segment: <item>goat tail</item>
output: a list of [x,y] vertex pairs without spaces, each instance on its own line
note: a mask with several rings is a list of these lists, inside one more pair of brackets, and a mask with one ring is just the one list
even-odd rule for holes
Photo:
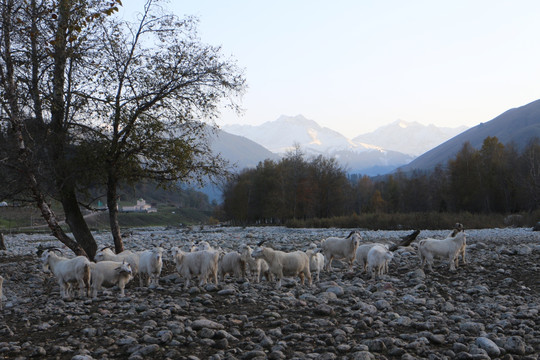
[[90,289],[91,271],[90,264],[85,264],[84,267],[83,279],[84,285],[86,289],[87,296],[90,296]]

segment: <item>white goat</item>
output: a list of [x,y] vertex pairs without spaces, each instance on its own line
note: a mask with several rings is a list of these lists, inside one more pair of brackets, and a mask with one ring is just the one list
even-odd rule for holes
[[113,257],[117,259],[122,257],[122,260],[132,254],[133,254],[133,252],[129,250],[125,250],[117,254],[112,249],[111,247],[105,247],[98,251],[94,257],[94,260],[97,262],[106,260],[111,261],[115,261],[117,260],[112,260],[109,258]]
[[371,276],[372,278],[376,278],[381,275],[387,272],[388,268],[388,262],[393,258],[393,254],[388,249],[388,248],[380,244],[376,244],[369,249],[367,256],[367,271]]
[[69,298],[69,283],[75,282],[78,283],[81,297],[88,295],[90,290],[91,267],[91,263],[85,256],[79,256],[69,259],[58,255],[53,251],[45,250],[41,256],[43,271],[47,272],[51,271],[56,278],[60,287],[60,291],[62,298]]
[[[464,242],[462,246],[458,252],[458,254],[456,258],[456,267],[458,267],[459,263],[459,256],[461,255],[463,263],[463,264],[467,264],[466,259],[466,242]],[[462,224],[460,223],[456,223],[453,230],[452,231],[449,235],[448,237],[455,237],[459,232],[463,232],[464,228]]]
[[126,285],[132,277],[132,272],[130,264],[126,261],[120,262],[104,260],[91,265],[91,277],[92,297],[97,299],[97,294],[101,289],[103,284],[114,285],[118,285],[120,292],[120,298],[125,296],[124,290]]
[[129,250],[124,250],[123,252],[116,254],[114,252],[110,247],[105,247],[96,253],[93,259],[97,262],[106,260],[109,261],[123,262],[125,260],[130,264],[132,271],[133,278],[137,275],[139,271],[139,259],[140,253],[136,252],[133,252]]
[[265,260],[261,259],[256,259],[252,257],[252,251],[253,251],[251,247],[247,245],[243,245],[241,248],[241,256],[247,265],[247,269],[251,275],[251,280],[259,283],[261,274],[266,277],[266,281],[271,281],[271,277],[268,264]]
[[141,252],[139,256],[139,272],[140,286],[143,286],[143,276],[146,277],[145,285],[148,286],[150,285],[157,286],[159,285],[159,279],[162,269],[163,263],[162,259],[163,253],[163,248],[159,247],[154,248],[154,249]]
[[420,240],[418,246],[418,253],[421,263],[421,267],[424,268],[424,266],[427,262],[429,270],[432,270],[433,259],[436,257],[448,259],[450,263],[449,267],[450,271],[455,270],[457,265],[459,252],[466,242],[466,236],[465,232],[459,232],[453,237],[450,236],[442,240],[430,238]]
[[326,261],[325,268],[327,270],[332,270],[331,264],[333,259],[345,259],[349,264],[349,269],[352,269],[352,265],[356,255],[356,251],[359,245],[362,236],[356,231],[352,231],[346,238],[330,237],[324,240],[321,245],[321,249]]
[[4,279],[0,274],[0,310],[4,309],[3,308],[3,283]]
[[[388,245],[384,244],[372,243],[367,243],[359,246],[356,251],[356,256],[355,263],[359,265],[360,269],[360,273],[365,272],[367,273],[368,261],[368,254],[371,248],[377,245],[383,246],[386,249],[388,249]],[[383,270],[385,273],[388,272],[388,262],[386,262]]]
[[246,270],[246,262],[237,251],[233,251],[224,254],[220,257],[218,267],[218,272],[220,281],[224,281],[225,275],[229,274],[233,275],[237,278],[244,278]]
[[310,286],[312,285],[312,281],[310,269],[310,260],[308,256],[305,252],[299,251],[288,253],[266,247],[258,247],[253,251],[252,256],[255,258],[262,258],[269,264],[269,268],[272,274],[276,275],[278,281],[277,286],[278,290],[281,286],[281,281],[284,276],[299,276],[301,280],[302,286],[304,283],[304,278],[307,277]]
[[171,250],[172,250],[173,259],[176,265],[177,272],[185,279],[185,283],[184,288],[188,288],[192,275],[199,275],[199,286],[206,284],[208,280],[208,278],[213,279],[216,285],[218,284],[218,269],[219,253],[216,251],[211,251],[207,250],[191,252],[184,252],[174,246]]
[[368,253],[371,248],[377,244],[375,243],[367,243],[359,245],[356,251],[355,261],[354,262],[359,265],[360,269],[360,273],[365,272],[367,272],[367,259]]
[[190,250],[191,252],[207,250],[214,250],[210,244],[206,241],[201,241],[197,243],[192,243],[191,250]]
[[319,281],[320,279],[320,273],[324,268],[325,262],[325,258],[323,254],[313,249],[308,249],[306,253],[310,259],[310,270],[312,274],[316,272],[316,280]]

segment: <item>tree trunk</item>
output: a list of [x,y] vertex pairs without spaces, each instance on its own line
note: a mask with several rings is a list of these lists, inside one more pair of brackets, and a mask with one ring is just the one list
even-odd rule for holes
[[[59,224],[54,213],[53,212],[45,201],[43,195],[40,193],[34,178],[33,176],[29,176],[30,180],[34,179],[32,190],[34,192],[34,196],[37,202],[38,207],[41,211],[42,215],[46,221],[54,236],[58,239],[69,248],[77,255],[89,257],[89,255],[81,245],[67,236]],[[94,250],[92,257],[89,259],[92,259],[95,254],[96,250]]]
[[0,233],[0,250],[4,250],[8,249],[6,247],[3,233]]
[[79,255],[87,256],[84,250],[74,241],[66,235],[58,223],[55,215],[46,202],[45,197],[36,178],[34,169],[30,160],[30,151],[26,146],[24,139],[23,132],[24,127],[20,112],[16,87],[14,64],[11,54],[11,23],[12,19],[13,3],[8,3],[8,6],[4,7],[2,15],[2,26],[4,29],[2,40],[2,48],[5,64],[5,70],[0,77],[4,91],[3,96],[7,103],[6,109],[8,114],[7,118],[13,129],[13,136],[16,140],[18,151],[18,156],[17,160],[20,165],[19,169],[26,180],[36,203],[53,234],[56,237],[76,254]]
[[402,237],[400,242],[396,244],[392,244],[389,249],[389,251],[395,251],[400,247],[402,247],[409,246],[411,242],[415,240],[419,234],[421,230],[415,230],[414,232],[406,236]]
[[60,0],[58,7],[59,13],[55,40],[54,44],[53,95],[51,106],[51,148],[52,162],[55,168],[55,179],[57,188],[66,218],[66,222],[70,228],[76,240],[92,260],[97,250],[97,245],[80,210],[75,189],[75,181],[66,161],[65,147],[68,128],[65,123],[66,116],[65,95],[65,72],[67,60],[66,43],[71,7],[70,0]]
[[124,251],[123,241],[121,235],[119,223],[118,218],[118,206],[117,185],[117,181],[115,175],[110,172],[109,173],[107,185],[107,203],[109,214],[109,218],[111,233],[112,234],[115,247],[115,251],[117,254]]
[[67,223],[77,242],[84,250],[90,259],[93,259],[97,251],[97,245],[80,209],[75,193],[74,186],[68,183],[61,189],[61,200]]

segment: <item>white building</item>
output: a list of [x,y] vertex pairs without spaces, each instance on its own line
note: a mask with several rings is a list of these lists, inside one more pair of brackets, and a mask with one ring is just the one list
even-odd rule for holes
[[123,206],[122,209],[123,212],[144,212],[148,213],[157,212],[157,208],[152,208],[151,205],[147,204],[146,203],[144,199],[141,198],[137,200],[137,204],[134,206]]

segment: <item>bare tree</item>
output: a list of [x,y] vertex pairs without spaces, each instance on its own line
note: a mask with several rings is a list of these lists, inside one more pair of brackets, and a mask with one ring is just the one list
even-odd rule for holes
[[[73,114],[70,98],[71,70],[80,55],[76,45],[93,20],[113,13],[119,1],[113,0],[106,2],[92,0],[77,2],[66,0],[51,2],[12,0],[2,0],[0,4],[2,13],[2,61],[0,65],[2,108],[6,115],[2,120],[2,130],[12,138],[12,147],[16,149],[16,155],[2,159],[13,171],[23,175],[30,196],[40,209],[54,235],[76,253],[93,257],[97,247],[79,208],[76,191],[76,176],[69,167],[71,131],[70,120]],[[54,192],[62,204],[66,220],[77,242],[73,241],[63,232],[54,213],[48,204],[47,186],[40,178],[46,172],[53,175],[55,187]],[[28,128],[29,123],[37,124],[32,133]]]
[[26,145],[24,138],[24,123],[18,95],[17,83],[15,75],[15,71],[14,50],[12,46],[12,38],[15,32],[14,24],[19,4],[13,0],[7,0],[1,3],[2,16],[1,39],[1,50],[2,57],[0,65],[0,83],[3,95],[2,108],[6,115],[2,120],[10,125],[12,137],[16,140],[12,143],[16,146],[18,155],[16,161],[17,166],[14,170],[20,173],[30,189],[32,196],[53,234],[62,242],[77,254],[82,255],[87,255],[79,244],[67,236],[60,226],[56,216],[48,204],[35,175],[36,170],[33,163],[30,160],[31,151]]
[[81,140],[82,146],[94,149],[95,163],[99,163],[104,174],[110,224],[116,252],[124,250],[118,219],[118,186],[124,183],[133,184],[145,179],[150,179],[163,186],[179,180],[195,179],[201,182],[206,176],[217,177],[225,174],[225,161],[212,153],[207,140],[214,127],[213,120],[218,114],[219,105],[225,100],[228,105],[239,110],[234,100],[244,91],[245,81],[240,71],[231,60],[223,60],[219,48],[202,44],[196,35],[196,22],[193,18],[179,19],[175,16],[162,13],[154,1],[148,0],[138,23],[133,24],[126,21],[107,18],[98,30],[91,67],[83,78],[88,79],[77,95],[87,105],[85,114],[79,116],[77,123],[84,124]]

